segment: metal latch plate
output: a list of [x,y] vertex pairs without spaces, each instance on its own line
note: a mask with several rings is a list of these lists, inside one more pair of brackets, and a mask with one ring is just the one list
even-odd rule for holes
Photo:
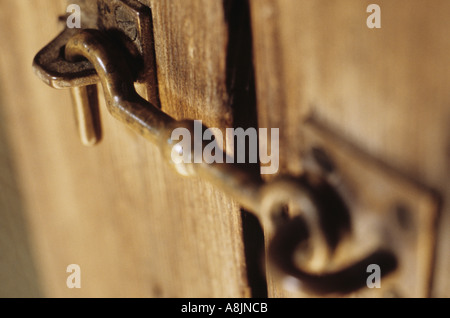
[[386,297],[429,297],[435,238],[435,223],[439,205],[438,197],[432,190],[414,181],[357,148],[323,125],[314,120],[308,120],[303,129],[307,156],[314,156],[315,162],[322,162],[323,170],[328,172],[327,180],[336,187],[347,203],[351,212],[352,226],[351,244],[343,245],[352,248],[342,248],[337,255],[342,261],[357,257],[353,254],[362,254],[368,251],[374,246],[384,246],[393,250],[398,259],[399,267],[395,274],[382,283],[382,288],[361,290],[358,295],[373,297],[377,296]]

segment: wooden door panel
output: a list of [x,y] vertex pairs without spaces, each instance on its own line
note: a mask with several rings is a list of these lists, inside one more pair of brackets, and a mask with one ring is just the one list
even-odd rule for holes
[[[303,168],[301,157],[303,151],[302,122],[313,114],[315,118],[374,158],[383,162],[412,179],[437,191],[444,202],[448,201],[449,176],[448,147],[448,131],[450,115],[450,93],[448,86],[450,71],[448,60],[450,41],[448,36],[450,5],[447,1],[375,1],[381,8],[381,29],[369,29],[366,24],[368,3],[355,0],[333,1],[250,1],[251,5],[255,57],[255,66],[259,125],[263,127],[280,127],[280,170],[292,174],[301,172]],[[433,292],[437,295],[449,294],[449,280],[438,278],[448,277],[449,259],[446,254],[450,240],[448,235],[449,215],[448,203],[444,203],[439,223]],[[285,295],[274,282],[269,294],[276,296]]]
[[[202,179],[180,177],[166,164],[156,147],[125,127],[106,112],[102,90],[99,94],[104,138],[98,146],[86,149],[78,140],[69,93],[48,88],[33,74],[31,66],[34,55],[63,29],[57,17],[66,12],[67,0],[0,0],[0,188],[0,296],[88,297],[245,297],[257,294],[249,280],[256,275],[260,285],[265,285],[264,277],[258,275],[260,260],[254,250],[250,260],[246,256],[248,249],[257,249],[261,236],[254,224],[248,229],[249,221],[236,203]],[[433,296],[449,296],[450,234],[447,230],[450,221],[449,147],[450,94],[448,88],[450,69],[447,56],[450,48],[449,23],[450,3],[445,0],[375,1],[381,8],[382,29],[367,29],[367,3],[356,0],[324,1],[288,0],[189,0],[138,0],[152,9],[159,105],[174,118],[201,119],[205,125],[218,128],[255,126],[280,129],[280,174],[300,175],[305,169],[302,157],[307,143],[303,128],[304,120],[312,116],[360,150],[422,186],[438,193],[441,204],[437,224],[431,287]],[[269,269],[267,279],[268,297],[309,297],[304,291],[287,292]],[[79,263],[82,273],[82,288],[68,289],[66,266]],[[150,80],[138,87],[143,96],[155,94]],[[363,291],[349,296],[390,296]]]
[[[31,68],[32,56],[61,30],[62,25],[57,23],[57,17],[65,12],[66,1],[0,1],[2,17],[1,40],[9,46],[2,45],[2,108],[5,113],[3,124],[12,147],[9,154],[17,167],[17,177],[23,196],[23,218],[29,233],[29,247],[37,278],[33,278],[33,267],[23,286],[16,286],[17,293],[36,279],[41,295],[54,297],[241,297],[249,295],[246,275],[242,238],[241,212],[237,205],[207,183],[196,179],[185,179],[175,174],[164,162],[157,148],[114,120],[105,110],[102,92],[99,93],[104,139],[94,148],[84,148],[77,139],[68,92],[49,89],[34,76]],[[222,116],[229,112],[224,75],[227,34],[221,2],[204,1],[193,7],[185,1],[154,2],[156,47],[158,63],[159,87],[162,108],[174,116],[203,119],[205,124],[221,128],[230,125],[233,116]],[[82,289],[68,289],[66,267],[74,263],[80,265],[82,273]],[[8,12],[17,12],[18,19],[6,19]],[[8,274],[15,277],[21,274],[7,266]],[[1,284],[2,294],[15,293],[6,289],[8,285]],[[3,213],[14,213],[5,201]],[[16,244],[7,237],[4,244]],[[7,249],[8,254],[16,251]]]

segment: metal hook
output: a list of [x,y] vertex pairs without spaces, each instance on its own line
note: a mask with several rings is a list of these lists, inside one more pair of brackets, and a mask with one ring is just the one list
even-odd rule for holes
[[[273,207],[293,200],[299,208],[300,216],[295,217],[278,229],[269,249],[269,255],[274,264],[286,273],[304,283],[307,288],[324,293],[332,291],[348,291],[361,287],[361,279],[366,271],[362,266],[370,260],[386,266],[384,273],[394,269],[396,264],[395,259],[391,254],[379,251],[347,268],[335,273],[325,273],[318,275],[309,274],[293,263],[293,255],[299,252],[297,245],[308,238],[314,252],[309,259],[317,268],[325,268],[333,253],[334,246],[329,242],[328,235],[324,230],[321,221],[323,209],[314,194],[315,190],[306,183],[287,178],[283,178],[266,183],[250,174],[237,165],[224,163],[174,163],[171,159],[172,141],[170,137],[173,130],[178,127],[187,128],[194,137],[194,120],[177,121],[138,95],[134,87],[134,78],[127,61],[121,50],[102,31],[89,29],[75,31],[65,31],[59,36],[65,41],[58,39],[50,44],[53,48],[65,45],[65,61],[60,63],[85,63],[80,73],[83,79],[63,74],[57,75],[48,71],[40,61],[47,47],[37,55],[34,63],[37,74],[48,84],[54,87],[75,87],[94,84],[98,81],[102,84],[108,111],[118,120],[158,146],[169,163],[181,174],[202,176],[236,200],[245,208],[253,212],[262,222],[266,231],[273,226]],[[95,107],[90,104],[88,88],[76,88],[84,97],[80,98],[76,109],[85,143],[92,144],[99,140],[95,117]],[[86,58],[90,63],[80,62],[80,57]],[[348,284],[347,279],[353,279],[354,283]]]
[[77,126],[80,139],[83,145],[88,146],[92,146],[98,143],[101,139],[102,134],[99,110],[97,85],[89,85],[74,87],[70,88],[73,105],[75,119]]
[[369,264],[376,264],[382,268],[381,277],[388,275],[397,268],[397,261],[392,252],[383,249],[377,250],[360,260],[338,271],[330,272],[321,272],[320,274],[307,272],[294,262],[294,256],[299,245],[308,240],[309,234],[308,228],[304,221],[301,217],[295,217],[279,229],[269,245],[269,253],[273,262],[281,271],[282,275],[290,277],[296,285],[317,294],[343,294],[352,292],[366,286],[366,277],[364,274]]

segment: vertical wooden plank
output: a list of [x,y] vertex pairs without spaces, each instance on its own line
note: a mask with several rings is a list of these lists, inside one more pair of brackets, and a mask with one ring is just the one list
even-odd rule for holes
[[[0,33],[2,41],[0,61],[5,132],[11,143],[10,155],[17,168],[17,181],[23,196],[24,214],[30,239],[30,248],[43,296],[54,297],[243,297],[249,295],[245,271],[240,210],[237,205],[208,184],[196,179],[185,179],[175,174],[164,162],[157,148],[130,131],[107,114],[101,97],[101,116],[104,132],[104,140],[94,148],[84,148],[77,139],[68,92],[52,90],[33,76],[31,65],[34,54],[58,33],[57,16],[65,12],[66,1],[41,1],[20,0],[0,2],[2,18]],[[189,117],[201,119],[210,126],[222,128],[233,122],[228,105],[224,75],[227,39],[222,1],[187,2],[183,1],[159,1],[153,3],[160,94],[162,108],[178,118]],[[81,265],[82,289],[69,289],[66,285],[66,266],[73,263]],[[8,12],[16,12],[17,19],[6,19]],[[7,236],[5,240],[16,244]]]
[[162,107],[168,112],[179,118],[185,118],[189,117],[203,120],[206,125],[220,128],[232,126],[232,115],[226,89],[226,60],[228,33],[222,1],[153,1],[148,1],[153,13],[153,19],[159,88]]
[[[29,167],[23,166],[24,160],[32,165],[39,166],[40,158],[33,155],[33,146],[26,150],[27,145],[33,145],[36,140],[33,135],[29,135],[25,146],[21,141],[27,130],[27,119],[39,113],[39,108],[33,106],[33,102],[52,103],[56,105],[57,99],[39,89],[33,89],[33,84],[39,84],[33,77],[31,69],[32,55],[37,46],[42,44],[46,36],[54,36],[57,29],[57,22],[54,18],[63,8],[60,0],[43,2],[38,6],[33,1],[0,1],[0,19],[1,23],[0,34],[0,108],[0,212],[0,297],[40,297],[45,296],[45,289],[42,285],[43,279],[39,261],[35,258],[37,254],[34,230],[29,218],[30,214],[30,184],[25,186],[26,172]],[[35,180],[34,185],[40,184],[42,180]],[[42,21],[50,21],[44,25]],[[34,33],[37,28],[41,32]],[[45,120],[40,123],[45,126]]]
[[[223,1],[157,1],[149,0],[145,2],[152,8],[156,61],[161,109],[177,118],[192,118],[202,120],[205,125],[222,129],[232,126],[233,116],[226,85],[226,69],[228,36]],[[206,272],[211,273],[203,277],[206,281],[215,282],[214,290],[225,288],[230,291],[222,295],[242,297],[250,295],[246,280],[245,261],[243,253],[241,216],[239,207],[220,192],[201,180],[183,180],[176,176],[176,180],[169,179],[168,183],[174,192],[179,192],[179,204],[171,209],[179,220],[189,223],[203,222],[207,220],[202,237],[192,238],[191,250],[198,250],[208,253],[208,260],[205,268],[196,270],[195,281]],[[193,198],[198,198],[196,204],[207,207],[202,209],[193,205]],[[211,290],[204,295],[211,296]],[[218,222],[210,223],[213,218]],[[198,255],[192,258],[198,260]],[[186,229],[188,233],[192,230]]]
[[[439,223],[433,286],[433,295],[449,296],[449,258],[447,253],[450,242],[450,234],[446,229],[450,225],[449,192],[448,124],[450,117],[450,94],[448,88],[450,73],[448,54],[450,50],[450,40],[448,36],[450,5],[448,1],[434,0],[426,3],[422,1],[375,1],[381,7],[382,29],[369,29],[366,24],[367,16],[366,9],[370,2],[357,0],[329,1],[283,1],[255,0],[251,2],[255,57],[255,63],[259,124],[263,126],[280,128],[280,167],[283,172],[298,173],[302,171],[301,155],[302,147],[301,122],[312,113],[361,149],[421,183],[437,190],[443,201],[441,217]],[[285,296],[276,283],[269,282],[272,296]]]

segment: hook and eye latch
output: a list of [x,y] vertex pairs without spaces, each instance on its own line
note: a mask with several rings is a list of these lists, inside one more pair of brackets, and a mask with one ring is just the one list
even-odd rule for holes
[[[283,273],[298,280],[304,288],[319,293],[349,292],[362,287],[367,262],[375,262],[383,266],[385,275],[396,268],[396,260],[392,253],[378,250],[349,266],[331,273],[326,270],[342,235],[349,227],[349,217],[344,206],[335,193],[328,188],[326,197],[304,178],[296,179],[284,176],[266,183],[236,164],[222,163],[174,163],[171,157],[173,144],[170,137],[173,130],[180,127],[186,128],[194,136],[194,120],[177,120],[140,96],[134,87],[135,77],[122,48],[117,46],[104,31],[92,29],[82,30],[66,30],[37,55],[34,62],[34,67],[38,76],[51,86],[57,88],[71,88],[73,92],[76,118],[83,144],[94,145],[100,140],[101,134],[95,85],[101,84],[109,113],[115,118],[157,146],[167,161],[175,170],[184,175],[195,175],[206,179],[258,217],[263,225],[267,235],[273,236],[268,251],[271,262]],[[281,222],[277,214],[283,206],[294,206],[292,215],[287,215]],[[322,202],[331,200],[337,204],[327,205]],[[327,224],[327,219],[337,220],[335,224]],[[305,242],[308,246],[307,250],[301,247]]]

